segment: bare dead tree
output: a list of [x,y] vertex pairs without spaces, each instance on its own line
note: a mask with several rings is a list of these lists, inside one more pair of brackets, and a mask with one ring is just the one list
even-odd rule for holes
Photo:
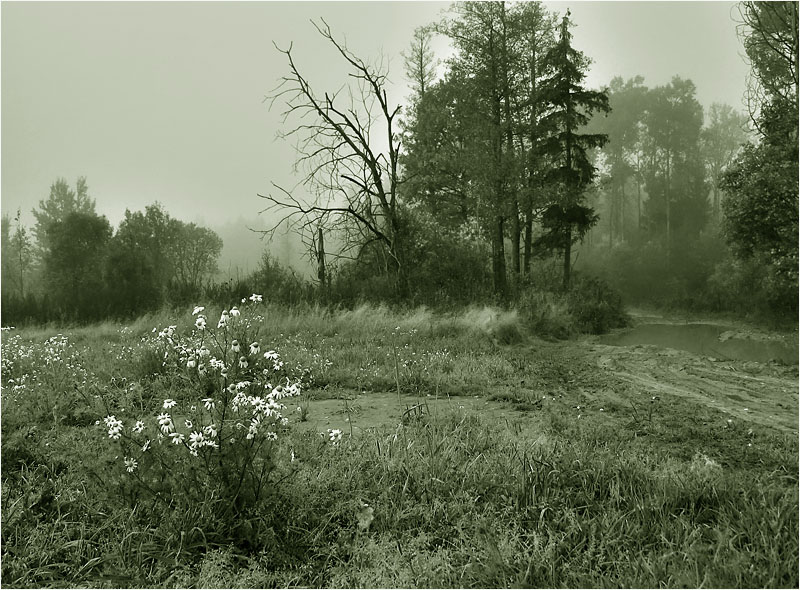
[[[348,64],[350,82],[335,92],[317,95],[295,62],[291,45],[286,49],[275,48],[287,57],[289,71],[268,99],[271,109],[277,100],[284,103],[283,124],[293,126],[280,134],[283,139],[294,140],[297,156],[295,171],[302,173],[302,179],[292,191],[273,183],[273,193],[258,196],[270,202],[264,211],[280,211],[282,215],[275,227],[288,220],[298,231],[315,234],[320,226],[338,233],[345,241],[341,254],[376,243],[381,246],[387,259],[386,272],[395,272],[400,280],[404,276],[402,227],[399,219],[398,178],[399,135],[395,131],[395,119],[402,107],[390,107],[386,94],[387,74],[383,67],[371,65],[355,55],[341,42],[334,38],[327,23],[323,19],[320,24],[312,23],[319,33],[332,44],[336,51]],[[298,198],[294,193],[300,187],[311,197]]]

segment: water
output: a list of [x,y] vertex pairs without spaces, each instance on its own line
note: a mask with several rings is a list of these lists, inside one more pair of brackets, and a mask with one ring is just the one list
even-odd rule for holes
[[776,361],[786,364],[798,364],[798,341],[792,338],[761,340],[731,336],[731,332],[726,327],[709,324],[643,324],[626,331],[601,337],[600,341],[606,344],[617,346],[651,345],[688,351],[695,354],[722,359],[729,359],[760,362]]

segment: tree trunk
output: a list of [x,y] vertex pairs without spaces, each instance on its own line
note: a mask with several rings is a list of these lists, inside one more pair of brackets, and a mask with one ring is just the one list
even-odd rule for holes
[[667,154],[666,179],[666,247],[667,261],[670,257],[671,236],[670,201],[670,153]]
[[571,237],[571,225],[568,224],[565,233],[564,257],[563,264],[563,289],[565,292],[569,290],[570,282],[571,251],[572,240]]
[[524,255],[523,270],[525,275],[529,275],[532,256],[532,228],[533,222],[532,199],[530,197],[525,215]]
[[641,185],[639,177],[637,175],[637,230],[641,231]]
[[520,253],[520,248],[521,226],[518,202],[515,196],[512,203],[513,208],[511,220],[512,227],[511,230],[511,240],[513,264],[513,270],[515,275],[515,279],[518,280],[521,272],[520,263],[521,258]]
[[318,263],[318,279],[320,283],[320,286],[323,291],[325,290],[327,281],[326,274],[325,259],[324,240],[322,227],[318,227],[317,257]]
[[625,192],[625,180],[621,184],[621,190],[620,213],[620,228],[619,235],[621,242],[625,242],[625,199],[626,201]]
[[502,301],[506,301],[507,291],[507,286],[504,244],[504,219],[502,215],[498,215],[495,219],[492,238],[493,274],[493,280],[494,292]]

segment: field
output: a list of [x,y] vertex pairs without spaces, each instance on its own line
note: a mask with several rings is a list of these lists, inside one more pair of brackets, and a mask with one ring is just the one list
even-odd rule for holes
[[332,312],[320,308],[286,309],[248,300],[220,326],[221,309],[187,310],[144,317],[127,325],[107,323],[84,328],[3,330],[2,344],[2,585],[8,587],[509,587],[798,587],[798,366],[721,360],[653,347],[615,348],[588,337],[558,342],[537,338],[515,314],[476,309],[444,315],[422,309],[401,313],[378,307]]

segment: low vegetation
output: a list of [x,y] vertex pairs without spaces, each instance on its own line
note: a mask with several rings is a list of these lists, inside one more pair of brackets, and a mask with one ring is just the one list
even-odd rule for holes
[[[796,587],[798,583],[798,448],[796,434],[729,417],[721,411],[678,397],[651,395],[600,370],[571,345],[539,339],[523,313],[480,308],[447,315],[420,308],[403,313],[366,305],[348,311],[274,306],[253,299],[231,308],[152,314],[127,325],[107,323],[53,333],[45,329],[4,330],[2,344],[2,584],[7,587],[78,586],[174,587],[369,587],[632,586]],[[370,423],[360,404],[379,399],[383,414],[403,417]],[[321,417],[333,407],[345,426],[325,429]]]

